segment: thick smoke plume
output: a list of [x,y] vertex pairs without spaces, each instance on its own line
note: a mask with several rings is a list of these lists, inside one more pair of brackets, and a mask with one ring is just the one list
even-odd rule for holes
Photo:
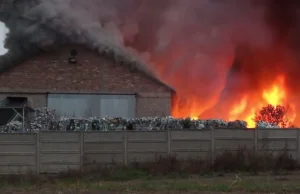
[[17,64],[46,48],[68,43],[80,43],[125,63],[136,62],[142,69],[154,70],[157,76],[174,87],[177,91],[180,98],[185,97],[190,101],[201,101],[201,107],[197,109],[198,113],[204,117],[223,117],[232,101],[238,98],[245,91],[255,92],[271,82],[272,78],[279,73],[288,73],[287,81],[289,90],[297,94],[297,86],[295,82],[299,72],[298,67],[299,25],[298,2],[294,0],[288,1],[270,0],[148,0],[22,0],[0,0],[0,19],[11,29],[5,45],[10,51],[0,59],[0,71]]
[[91,0],[87,1],[53,0],[30,0],[26,1],[18,0],[1,0],[0,11],[0,20],[4,22],[10,31],[4,47],[10,50],[8,54],[1,58],[0,65],[0,72],[19,63],[27,59],[38,52],[49,49],[55,48],[63,44],[82,44],[120,62],[129,64],[139,64],[134,67],[145,69],[144,70],[151,75],[151,72],[141,59],[131,50],[123,48],[124,42],[123,37],[117,26],[120,22],[115,5],[120,4],[116,1],[95,1]]

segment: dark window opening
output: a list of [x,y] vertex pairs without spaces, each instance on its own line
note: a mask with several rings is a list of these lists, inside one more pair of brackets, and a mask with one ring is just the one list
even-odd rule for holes
[[77,56],[78,53],[76,49],[73,49],[70,51],[70,55],[74,57]]
[[25,97],[8,97],[6,98],[7,102],[6,106],[11,106],[22,107],[26,105],[28,101],[29,100]]
[[[12,121],[18,121],[22,122],[27,116],[29,112],[33,112],[35,111],[31,108],[27,106],[28,100],[26,97],[6,97],[6,98],[0,101],[0,125],[2,126]],[[23,115],[24,113],[24,117],[23,119]]]
[[77,61],[76,57],[78,53],[76,49],[71,49],[70,51],[70,55],[71,55],[68,60],[70,64],[76,64],[77,62]]
[[136,72],[137,68],[133,65],[130,65],[129,70],[132,72]]

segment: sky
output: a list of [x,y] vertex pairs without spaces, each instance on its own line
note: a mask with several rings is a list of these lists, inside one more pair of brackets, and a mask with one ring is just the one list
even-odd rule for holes
[[3,22],[0,22],[0,56],[5,54],[8,50],[5,48],[4,47],[4,43],[6,36],[7,33],[9,33],[9,30],[8,30]]

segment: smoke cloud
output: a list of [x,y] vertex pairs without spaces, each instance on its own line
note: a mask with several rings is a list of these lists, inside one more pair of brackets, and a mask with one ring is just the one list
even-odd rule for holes
[[8,50],[5,48],[4,47],[4,42],[6,38],[6,34],[10,32],[9,31],[6,27],[5,24],[0,22],[0,43],[2,43],[2,45],[0,47],[0,56],[5,54],[5,52],[6,54]]
[[[256,90],[259,86],[259,78],[266,77],[266,81],[282,68],[293,76],[296,76],[295,63],[296,58],[291,56],[290,49],[295,54],[300,41],[297,35],[299,28],[298,18],[299,14],[297,1],[262,0],[163,0],[71,0],[0,0],[0,19],[11,29],[4,46],[10,51],[0,58],[0,71],[18,64],[36,53],[50,46],[54,47],[62,44],[73,43],[84,44],[90,48],[97,50],[125,63],[132,63],[141,64],[139,67],[155,73],[161,79],[174,87],[181,96],[200,99],[204,104],[201,111],[205,116],[213,115],[214,111],[211,107],[215,104],[225,109],[226,105],[229,101],[228,96],[237,95],[242,90]],[[271,62],[291,60],[290,66],[286,68],[279,64],[274,69]],[[268,61],[259,59],[269,56]],[[237,63],[236,55],[237,50],[239,54]],[[293,78],[287,81],[293,82]]]

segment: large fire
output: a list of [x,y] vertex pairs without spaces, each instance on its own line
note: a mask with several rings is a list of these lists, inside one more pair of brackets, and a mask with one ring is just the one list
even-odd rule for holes
[[[287,102],[287,97],[288,93],[286,89],[285,82],[285,75],[278,75],[274,80],[272,85],[268,87],[264,88],[260,91],[260,95],[250,101],[254,96],[249,93],[244,94],[242,98],[233,103],[230,110],[228,111],[228,115],[224,115],[231,120],[245,120],[248,124],[248,128],[254,128],[256,124],[254,120],[255,114],[259,112],[262,107],[267,105],[278,106],[276,105],[288,106],[291,108],[288,117],[292,123],[295,119],[296,115],[294,105]],[[198,119],[203,111],[204,113],[205,106],[201,106],[201,102],[197,101],[197,99],[191,99],[182,106],[181,106],[179,101],[176,98],[173,108],[172,113],[174,117],[189,117],[193,119]]]
[[[288,110],[288,116],[294,126],[300,126],[300,111],[298,115],[296,110],[300,109],[300,87],[297,83],[300,75],[299,63],[300,43],[299,35],[300,27],[300,5],[297,0],[285,1],[277,0],[223,1],[183,1],[178,0],[179,5],[167,10],[163,15],[165,19],[159,31],[159,35],[152,41],[159,40],[158,46],[153,46],[153,54],[151,59],[154,63],[154,69],[161,79],[165,81],[176,89],[176,95],[173,100],[172,109],[172,116],[178,118],[207,119],[246,120],[249,128],[255,127],[255,119],[267,105],[275,106],[280,105]],[[186,4],[183,2],[191,2]]]
[[[193,119],[222,119],[231,121],[236,120],[243,120],[247,122],[249,128],[254,128],[256,125],[255,118],[262,108],[271,105],[275,107],[279,105],[289,109],[288,115],[286,115],[291,123],[295,125],[300,124],[297,121],[296,107],[297,107],[296,101],[292,97],[291,88],[291,82],[287,82],[288,76],[285,72],[287,69],[280,69],[291,66],[291,64],[283,65],[281,64],[288,61],[283,55],[272,58],[274,55],[273,50],[272,52],[263,54],[259,53],[252,59],[239,54],[238,55],[236,60],[245,61],[247,62],[238,65],[239,69],[238,74],[230,74],[229,78],[227,77],[223,83],[217,88],[215,92],[207,91],[207,93],[210,98],[205,98],[205,94],[191,93],[185,88],[175,96],[172,108],[172,116],[179,118],[184,118],[189,117]],[[257,72],[248,72],[252,69],[248,69],[250,62],[257,62],[255,68],[257,68]],[[237,79],[230,83],[228,80],[231,76]],[[269,64],[273,63],[275,65],[263,66],[263,64],[267,62]],[[210,87],[210,83],[208,82],[206,87]],[[191,83],[194,87],[197,85]]]
[[[268,88],[263,89],[261,92],[261,97],[256,99],[256,103],[251,105],[252,108],[248,112],[246,111],[247,116],[243,116],[243,114],[248,104],[248,96],[245,96],[238,104],[234,104],[231,112],[230,113],[230,120],[241,119],[247,121],[249,129],[250,128],[254,128],[256,124],[255,123],[254,119],[256,114],[262,107],[267,105],[278,106],[278,105],[287,106],[287,94],[284,83],[285,77],[281,75],[277,77],[273,84]],[[292,123],[293,122],[295,118],[295,114],[293,109],[292,108],[289,116]],[[293,107],[293,104],[288,106]]]

